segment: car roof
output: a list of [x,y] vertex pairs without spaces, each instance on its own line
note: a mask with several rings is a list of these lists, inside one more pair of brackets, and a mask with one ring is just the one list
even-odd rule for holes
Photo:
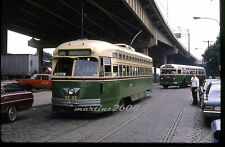
[[32,76],[37,75],[52,75],[50,74],[35,74]]
[[220,79],[205,79],[206,82],[211,81],[220,81]]
[[220,81],[211,81],[210,83],[214,85],[216,84],[220,84],[222,82]]

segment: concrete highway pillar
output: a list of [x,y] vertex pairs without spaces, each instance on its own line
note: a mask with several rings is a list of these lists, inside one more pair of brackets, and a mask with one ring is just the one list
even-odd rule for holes
[[167,64],[174,64],[174,61],[172,57],[171,56],[167,56]]
[[39,66],[38,70],[39,68],[38,74],[41,70],[41,68],[43,64],[43,48],[39,48],[41,47],[37,48],[38,55],[39,59],[38,68]]
[[154,76],[153,74],[154,78],[153,76],[153,82],[155,83],[159,82],[157,81],[156,72],[156,67],[154,67]]
[[1,33],[1,55],[3,55],[7,54],[7,40],[8,36],[7,29],[3,27]]
[[163,56],[163,64],[167,64],[167,56]]
[[141,48],[141,50],[140,48],[138,52],[142,53],[148,56],[148,48]]

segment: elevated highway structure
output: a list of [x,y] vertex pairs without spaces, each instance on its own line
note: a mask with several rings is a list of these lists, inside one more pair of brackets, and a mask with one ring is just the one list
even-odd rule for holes
[[[125,43],[130,45],[138,51],[146,54],[152,57],[154,66],[158,67],[163,64],[168,63],[173,63],[195,65],[198,60],[185,49],[185,48],[176,38],[161,14],[154,0],[53,0],[2,0],[2,10],[1,50],[1,54],[7,54],[7,30],[10,30],[34,37],[28,41],[28,45],[37,48],[39,56],[39,61],[42,61],[43,48],[54,48],[64,42],[83,38],[107,41],[113,43]],[[43,62],[39,62],[40,67]],[[134,38],[134,41],[131,43]]]

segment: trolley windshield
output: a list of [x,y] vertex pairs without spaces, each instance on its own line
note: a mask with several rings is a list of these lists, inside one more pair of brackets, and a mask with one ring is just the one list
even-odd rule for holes
[[[74,58],[76,59],[70,58],[60,58],[58,61],[56,65],[56,67],[53,73],[54,76],[72,76],[72,72],[73,74],[73,76],[96,76],[97,74],[97,59],[92,57],[84,57],[80,58]],[[73,70],[73,66],[74,68],[74,73]]]
[[161,74],[176,74],[176,70],[172,69],[173,70],[169,69],[163,69],[161,72]]
[[74,76],[97,76],[97,59],[95,58],[76,58],[75,61]]

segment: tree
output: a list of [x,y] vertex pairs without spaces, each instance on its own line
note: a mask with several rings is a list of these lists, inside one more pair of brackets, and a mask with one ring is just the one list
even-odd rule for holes
[[221,47],[220,41],[220,37],[217,37],[217,38],[216,42],[212,45],[211,45],[207,48],[205,52],[202,56],[203,56],[204,64],[205,62],[204,68],[205,66],[207,76],[211,76],[215,78],[215,77],[220,76],[220,71],[221,65],[220,58],[221,60],[220,53],[221,52],[220,45]]
[[52,55],[51,54],[44,51],[43,54],[43,65],[46,65],[51,66],[52,62]]

